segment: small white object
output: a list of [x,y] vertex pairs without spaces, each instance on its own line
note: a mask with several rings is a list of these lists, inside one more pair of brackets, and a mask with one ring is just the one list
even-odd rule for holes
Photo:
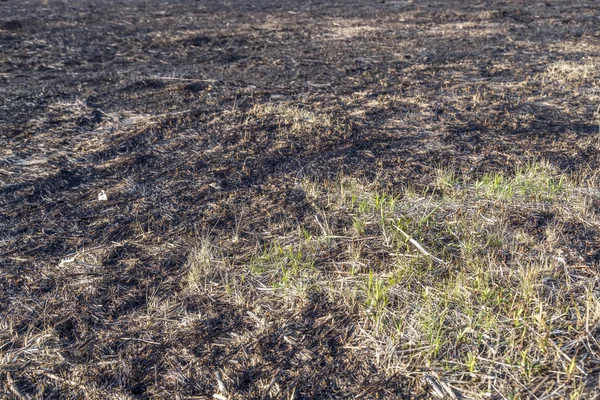
[[217,370],[215,373],[218,385],[219,392],[224,395],[227,395],[227,389],[221,377],[221,375],[219,371]]
[[107,201],[108,199],[107,200],[107,195],[103,189],[98,195],[98,201]]
[[76,256],[72,256],[74,257],[69,257],[62,259],[58,266],[59,267],[64,267],[67,265],[65,264],[74,263],[76,259]]

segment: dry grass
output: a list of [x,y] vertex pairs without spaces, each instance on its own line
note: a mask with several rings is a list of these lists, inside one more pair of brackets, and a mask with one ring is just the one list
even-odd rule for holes
[[[303,227],[261,244],[242,262],[213,261],[211,275],[220,277],[219,297],[249,307],[262,322],[265,314],[274,315],[270,310],[297,308],[317,295],[340,307],[356,327],[355,333],[380,367],[391,373],[398,371],[435,392],[471,398],[563,397],[585,398],[598,390],[597,365],[600,361],[600,345],[596,339],[600,325],[600,293],[597,286],[597,260],[592,262],[570,245],[573,227],[595,232],[600,229],[600,219],[591,204],[600,198],[597,175],[566,176],[557,172],[549,162],[537,162],[516,169],[513,174],[485,174],[478,179],[442,169],[432,176],[433,188],[423,191],[406,190],[392,195],[375,190],[371,186],[346,177],[325,186],[306,179],[299,184],[314,201],[316,230]],[[204,270],[211,258],[205,241],[190,256],[190,290],[212,287],[208,281],[198,286],[198,270]]]
[[264,123],[274,118],[277,125],[277,131],[287,138],[291,136],[314,135],[320,134],[329,135],[337,133],[342,133],[344,126],[339,124],[332,116],[326,113],[317,113],[299,106],[281,103],[266,103],[254,105],[252,109],[246,114],[246,124],[253,123]]
[[552,80],[565,82],[578,83],[582,83],[596,74],[597,70],[596,64],[592,62],[587,62],[579,63],[568,61],[559,61],[550,65],[545,72],[545,76]]

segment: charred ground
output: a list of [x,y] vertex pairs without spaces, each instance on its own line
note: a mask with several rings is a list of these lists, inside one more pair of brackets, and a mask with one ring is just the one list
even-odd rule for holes
[[[327,186],[341,175],[369,182],[382,190],[400,194],[408,186],[434,189],[434,170],[447,168],[477,177],[490,172],[510,173],[517,164],[547,158],[560,173],[573,174],[600,168],[599,93],[600,11],[594,1],[501,2],[423,1],[302,1],[293,3],[273,1],[52,1],[0,1],[0,318],[0,380],[7,397],[38,398],[175,398],[207,398],[218,392],[218,379],[223,379],[229,395],[239,398],[401,398],[424,395],[426,386],[420,376],[384,368],[360,338],[353,312],[316,291],[288,308],[255,309],[205,288],[191,291],[187,282],[190,253],[207,236],[220,251],[217,263],[245,264],[255,249],[299,226],[319,232],[315,202],[300,181],[307,178]],[[597,269],[600,258],[600,226],[572,221],[566,227],[565,258]],[[553,215],[514,215],[511,225],[539,236]],[[543,388],[541,378],[526,389],[515,388],[523,397]],[[588,375],[597,380],[598,370],[586,365]],[[97,201],[101,190],[105,190],[109,201]],[[329,215],[333,231],[338,216]]]

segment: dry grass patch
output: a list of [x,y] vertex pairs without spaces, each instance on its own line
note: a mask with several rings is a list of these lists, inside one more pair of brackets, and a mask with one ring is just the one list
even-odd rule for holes
[[320,133],[325,134],[336,132],[342,132],[345,127],[340,125],[340,122],[330,115],[326,113],[317,113],[302,107],[281,103],[256,104],[249,112],[247,116],[246,124],[253,120],[264,121],[274,118],[276,122],[279,132],[284,136],[298,136],[306,134],[316,134]]
[[[424,190],[405,190],[391,196],[353,179],[340,178],[335,184],[320,185],[309,179],[300,183],[315,206],[315,223],[262,244],[245,259],[228,264],[228,293],[243,296],[252,311],[295,308],[317,294],[332,303],[340,305],[355,326],[354,339],[369,349],[368,354],[389,374],[400,372],[432,392],[483,398],[498,396],[517,398],[537,396],[584,398],[597,391],[597,365],[600,361],[600,346],[596,338],[600,324],[600,291],[598,287],[598,260],[580,251],[583,242],[600,232],[600,221],[592,205],[598,201],[597,176],[567,176],[556,171],[549,162],[537,162],[518,167],[512,175],[488,174],[475,178],[444,170],[432,176],[433,186]],[[190,266],[208,266],[206,250],[192,252]]]
[[548,66],[544,75],[549,79],[561,82],[577,83],[581,84],[590,78],[595,76],[597,68],[594,62],[586,62],[580,63],[569,61],[559,61]]

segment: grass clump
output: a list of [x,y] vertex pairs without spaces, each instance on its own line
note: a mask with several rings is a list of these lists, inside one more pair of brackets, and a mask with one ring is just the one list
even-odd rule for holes
[[206,281],[216,269],[214,264],[216,248],[212,245],[208,239],[202,239],[192,250],[188,257],[187,270],[188,268],[187,283],[190,289],[197,290],[208,282]]
[[588,78],[593,77],[597,69],[596,65],[592,62],[588,62],[580,63],[568,61],[558,61],[548,66],[545,72],[545,76],[550,79],[563,82],[581,83],[587,80]]
[[281,135],[286,136],[300,136],[306,134],[329,134],[335,132],[340,133],[344,131],[344,126],[332,116],[327,113],[317,113],[305,108],[293,105],[282,103],[265,103],[256,105],[249,111],[247,123],[251,120],[265,121],[274,120]]
[[487,173],[477,180],[475,184],[476,190],[488,199],[507,200],[517,197],[524,197],[531,198],[536,201],[550,201],[563,192],[565,181],[565,176],[558,174],[548,162],[529,163],[523,167],[517,167],[513,177],[509,177],[502,173]]
[[314,261],[311,254],[303,254],[301,249],[290,246],[283,246],[278,243],[273,243],[267,247],[260,253],[253,257],[249,264],[250,272],[258,277],[264,278],[269,285],[275,288],[289,289],[294,285],[296,288],[306,286],[315,274]]

